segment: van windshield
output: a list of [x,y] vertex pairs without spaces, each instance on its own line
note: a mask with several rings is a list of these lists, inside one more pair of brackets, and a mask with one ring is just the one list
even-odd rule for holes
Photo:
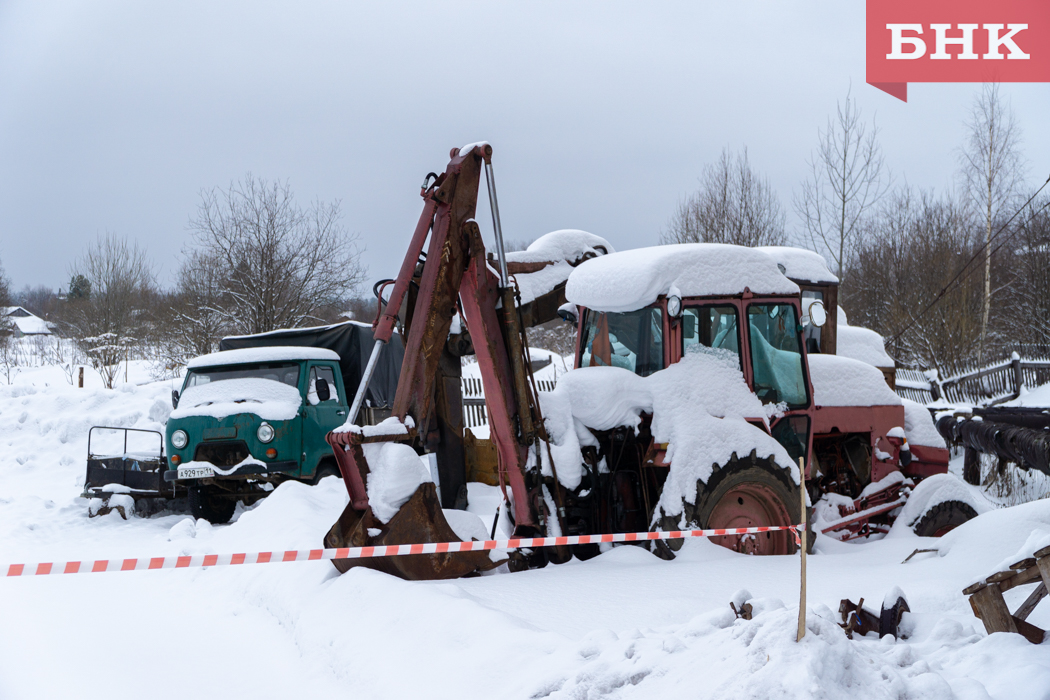
[[251,365],[240,365],[228,367],[205,368],[190,370],[186,378],[185,388],[201,385],[224,380],[246,378],[256,378],[272,380],[298,388],[300,367],[299,363],[263,363]]

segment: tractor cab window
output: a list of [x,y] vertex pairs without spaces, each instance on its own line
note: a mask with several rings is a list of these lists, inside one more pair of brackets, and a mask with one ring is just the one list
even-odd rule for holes
[[687,307],[683,310],[681,318],[683,345],[683,356],[691,352],[701,352],[718,355],[729,359],[738,366],[742,366],[739,354],[739,333],[736,308],[730,305],[714,305],[710,306]]
[[640,310],[622,313],[607,313],[587,310],[582,335],[581,367],[600,366],[611,366],[624,368],[641,376],[647,376],[664,368],[662,310],[658,308],[648,308]]
[[808,313],[811,304],[816,301],[820,301],[826,308],[827,304],[822,291],[803,291],[801,296],[802,298],[802,324],[804,329],[803,333],[806,345],[806,349],[808,353],[821,353],[821,328],[813,324]]
[[790,408],[807,405],[807,393],[803,371],[800,344],[800,330],[794,305],[788,304],[755,304],[748,307],[752,367],[754,378],[754,391],[763,403],[786,403]]

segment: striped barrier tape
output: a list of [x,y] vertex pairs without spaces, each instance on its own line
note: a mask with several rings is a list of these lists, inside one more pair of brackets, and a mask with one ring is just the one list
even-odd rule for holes
[[801,542],[798,533],[803,525],[740,528],[605,534],[458,542],[429,543],[267,552],[114,559],[0,565],[0,571],[6,570],[6,576],[11,577],[43,575],[208,567],[216,566],[304,561],[385,557],[418,554],[448,553],[602,543],[635,542],[764,533],[776,531],[791,531],[797,544]]

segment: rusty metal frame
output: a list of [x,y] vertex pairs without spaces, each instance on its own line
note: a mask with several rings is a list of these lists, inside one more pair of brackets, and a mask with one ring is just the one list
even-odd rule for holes
[[[392,335],[405,295],[410,297],[405,354],[392,414],[404,423],[410,417],[424,438],[431,425],[439,427],[447,408],[434,403],[449,403],[438,385],[439,366],[459,300],[481,368],[493,438],[499,457],[501,486],[510,486],[516,533],[535,531],[537,524],[525,478],[528,445],[534,400],[525,384],[514,340],[520,341],[521,325],[510,289],[500,289],[498,279],[485,263],[485,250],[475,216],[482,167],[491,159],[492,148],[484,143],[463,154],[454,148],[446,170],[420,191],[425,203],[392,293],[375,324],[375,339],[386,342]],[[332,433],[327,436],[355,510],[368,510],[367,477],[369,469],[360,444],[367,441],[388,440],[408,441],[416,439],[416,434],[363,439],[356,432]],[[429,235],[429,244],[421,276],[415,276],[419,259]],[[416,280],[419,290],[410,295],[411,283]]]

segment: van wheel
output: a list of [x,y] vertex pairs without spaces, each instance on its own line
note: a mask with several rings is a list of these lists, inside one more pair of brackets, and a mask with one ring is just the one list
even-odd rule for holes
[[337,467],[330,464],[325,464],[318,468],[311,482],[312,485],[317,485],[324,478],[330,476],[334,476],[342,479],[341,474]]
[[213,524],[224,524],[229,522],[233,515],[236,507],[236,499],[223,497],[220,491],[212,487],[197,485],[189,488],[189,504],[192,515],[198,519],[202,518]]

